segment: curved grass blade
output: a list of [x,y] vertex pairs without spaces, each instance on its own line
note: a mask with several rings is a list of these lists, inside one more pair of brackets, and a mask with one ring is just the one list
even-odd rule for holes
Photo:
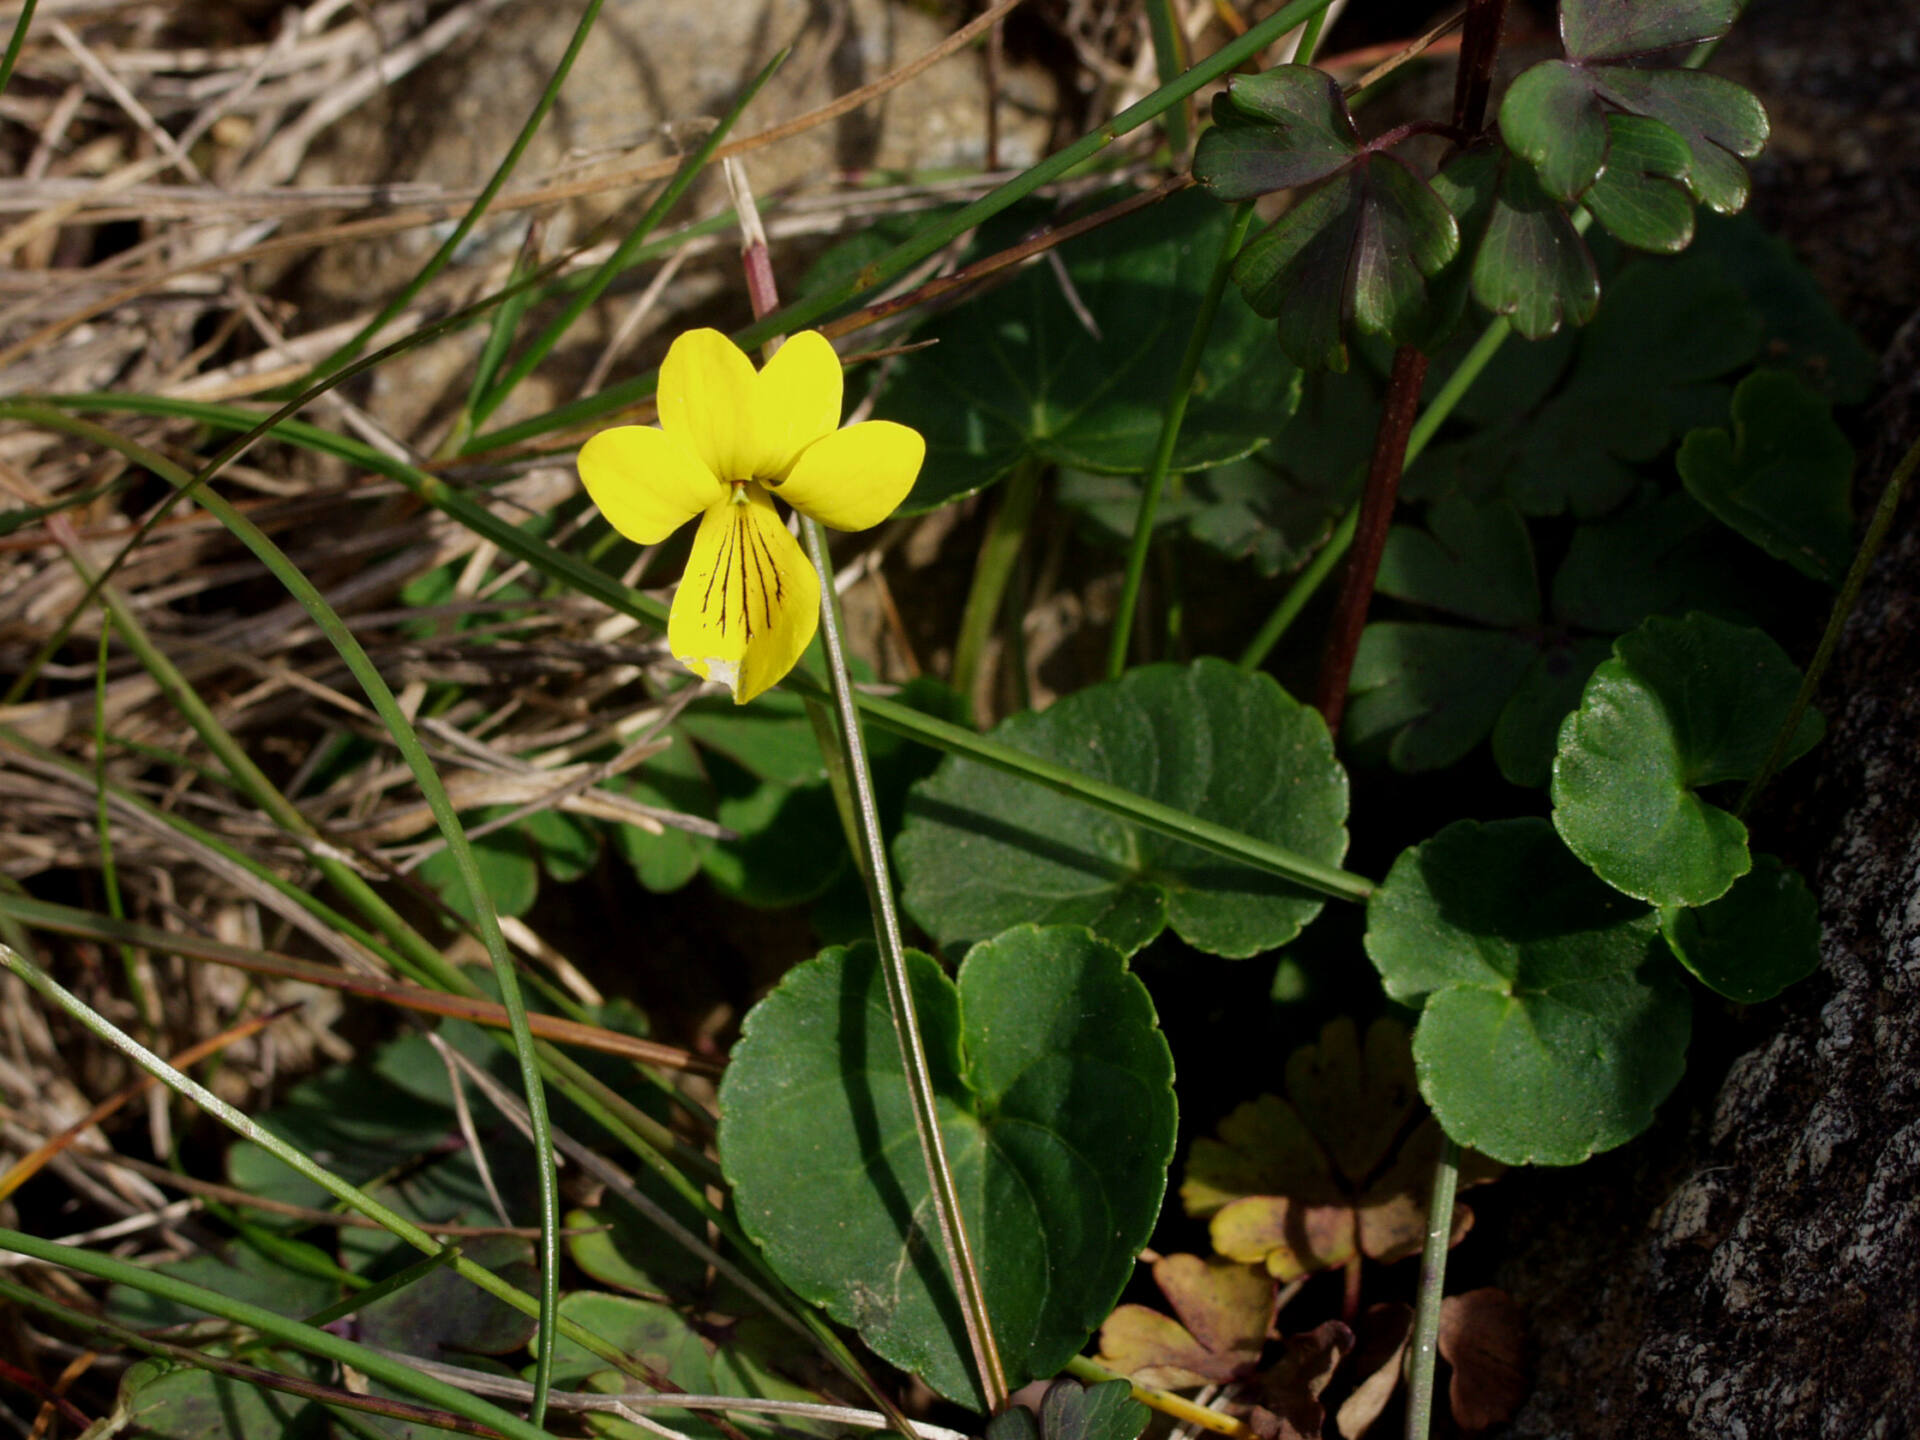
[[[866,266],[843,284],[797,300],[736,333],[733,339],[749,352],[774,336],[803,330],[863,293],[897,277],[982,222],[1089,161],[1117,139],[1150,122],[1204,87],[1260,54],[1270,43],[1326,9],[1330,0],[1294,0],[1168,84],[1164,84],[1105,124],[974,202],[930,225]],[[658,372],[648,372],[532,419],[481,434],[468,447],[468,453],[514,444],[603,418],[654,393]]]
[[[554,104],[600,13],[604,0],[588,0],[567,46],[533,109],[503,159],[459,223],[413,279],[349,340],[314,367],[297,388],[302,390],[358,356],[368,341],[405,309],[449,263],[505,185]],[[542,1404],[534,1405],[534,1418],[538,1424]]]
[[298,1350],[357,1369],[371,1378],[513,1440],[550,1440],[543,1428],[378,1351],[260,1307],[108,1255],[47,1241],[15,1230],[0,1228],[0,1248],[55,1266],[133,1288],[244,1326]]
[[480,402],[471,409],[470,424],[482,425],[514,389],[538,366],[618,274],[626,268],[650,234],[695,181],[744,110],[784,62],[791,50],[783,47],[744,89],[720,121],[688,158],[620,244],[541,333],[528,346]]

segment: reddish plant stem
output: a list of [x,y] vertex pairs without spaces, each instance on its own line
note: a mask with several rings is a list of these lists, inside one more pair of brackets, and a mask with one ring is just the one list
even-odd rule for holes
[[1469,0],[1457,72],[1453,119],[1454,127],[1470,136],[1478,133],[1484,125],[1509,0]]
[[1416,415],[1428,358],[1412,346],[1401,346],[1395,354],[1387,396],[1359,512],[1355,537],[1343,576],[1317,684],[1315,704],[1332,732],[1337,734],[1344,711],[1351,669],[1365,622],[1381,556],[1392,519],[1409,434]]

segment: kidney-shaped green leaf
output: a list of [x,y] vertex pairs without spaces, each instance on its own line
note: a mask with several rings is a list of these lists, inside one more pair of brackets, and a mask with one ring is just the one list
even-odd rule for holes
[[[1028,458],[1100,472],[1137,472],[1147,467],[1187,336],[1231,223],[1230,212],[1203,194],[1190,191],[1082,237],[1061,249],[1069,284],[1052,265],[1032,265],[1007,284],[954,309],[916,334],[939,344],[902,358],[877,405],[878,415],[920,429],[929,444],[924,467],[901,512],[922,513],[983,488]],[[1271,333],[1237,296],[1224,297],[1207,345],[1171,467],[1179,473],[1237,459],[1264,444],[1291,412],[1295,372],[1274,349]]]
[[1597,881],[1563,846],[1545,820],[1525,818],[1491,823],[1459,821],[1402,855],[1368,904],[1366,948],[1393,999],[1423,1007],[1412,1045],[1420,1090],[1451,1138],[1508,1164],[1572,1164],[1639,1134],[1682,1072],[1690,1025],[1688,994],[1670,963],[1653,912]]
[[[895,844],[908,910],[941,944],[964,944],[1024,922],[1084,924],[1129,954],[1170,926],[1188,943],[1213,954],[1242,958],[1286,944],[1320,910],[1321,899],[1270,874],[1235,865],[1210,852],[1158,835],[974,762],[950,756],[909,794],[906,822]],[[1205,658],[1189,666],[1154,665],[1067,696],[1043,713],[1013,715],[993,732],[1001,742],[1332,865],[1346,852],[1347,781],[1319,715],[1293,699],[1269,677]]]
[[[1758,775],[1798,689],[1799,674],[1783,650],[1765,633],[1695,612],[1678,621],[1655,616],[1616,641],[1613,656],[1594,670],[1577,708],[1563,724],[1552,779],[1553,823],[1574,853],[1615,889],[1661,906],[1699,906],[1720,898],[1750,867],[1745,827],[1737,817],[1697,794],[1700,787]],[[1787,752],[1795,758],[1816,743],[1822,727],[1818,712],[1807,710]]]
[[[1176,1131],[1171,1058],[1145,987],[1127,971],[1119,953],[1081,928],[1025,926],[974,949],[952,983],[929,956],[909,951],[909,967],[949,1157],[1003,1360],[1014,1385],[1057,1372],[1110,1313],[1157,1218]],[[830,950],[792,970],[748,1015],[721,1088],[719,1150],[743,1226],[794,1291],[860,1332],[872,1349],[954,1399],[983,1409],[930,1198],[881,968],[872,947]]]

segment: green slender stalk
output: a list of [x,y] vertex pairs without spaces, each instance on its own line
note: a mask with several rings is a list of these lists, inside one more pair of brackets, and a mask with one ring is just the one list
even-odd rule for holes
[[[1239,658],[1240,668],[1257,670],[1351,546],[1357,528],[1358,504],[1348,508],[1319,552],[1295,580]],[[1471,349],[1439,389],[1409,431],[1402,469],[1411,467],[1513,331],[1510,320],[1500,316],[1489,323]]]
[[1133,629],[1134,617],[1160,500],[1198,372],[1235,258],[1255,212],[1252,202],[1244,202],[1234,209],[1172,386],[1158,438],[1145,479],[1133,533],[1126,573],[1110,637],[1107,661],[1107,678],[1118,679],[1125,667]]
[[[897,277],[981,223],[1088,162],[1115,141],[1146,124],[1258,54],[1279,37],[1325,9],[1331,0],[1294,0],[1168,84],[1163,85],[1102,126],[974,202],[933,223],[860,270],[846,282],[803,297],[734,334],[743,351],[755,349],[771,337],[803,329],[840,310],[857,296]],[[589,423],[648,397],[657,385],[657,372],[649,372],[532,419],[482,434],[468,450],[506,446]]]
[[[97,799],[96,826],[100,854],[102,883],[109,913],[118,922],[126,918],[110,831],[106,785],[106,679],[112,629],[111,618],[104,615],[97,653],[94,716],[94,776]],[[134,947],[123,942],[116,946],[130,995],[143,1025],[152,1028],[159,1018],[142,978]]]
[[1350,547],[1357,529],[1359,508],[1357,503],[1348,507],[1319,551],[1295,579],[1241,655],[1237,663],[1241,669],[1249,671],[1260,668],[1273,648],[1344,557]]
[[999,1411],[1008,1396],[1007,1382],[991,1323],[979,1267],[972,1250],[944,1142],[931,1075],[920,1030],[893,891],[883,833],[839,626],[831,560],[823,527],[803,515],[802,528],[810,558],[821,576],[821,627],[840,739],[852,785],[864,862],[860,868],[866,886],[916,1128],[938,1219],[987,1411]]
[[[300,602],[338,652],[378,712],[431,808],[470,900],[508,1018],[532,1131],[539,1191],[541,1278],[540,1322],[544,1333],[552,1335],[559,1299],[559,1199],[544,1087],[517,973],[470,843],[427,753],[385,681],[340,617],[278,546],[215,491],[202,489],[199,502],[236,536]],[[204,735],[219,734],[229,753],[220,757],[236,778],[249,771],[259,779],[259,792],[275,794],[286,811],[298,814],[216,722],[197,693],[106,588],[99,591],[123,633],[184,715],[201,717],[194,727]],[[155,453],[135,454],[132,444],[111,431],[57,411],[32,406],[39,424],[76,434],[124,454],[184,490],[195,478]],[[552,1377],[552,1346],[546,1346],[536,1358],[535,1399],[530,1412],[537,1424],[543,1421]]]
[[[448,237],[409,283],[394,295],[351,339],[313,368],[295,389],[304,389],[359,355],[371,338],[410,305],[423,289],[442,271],[481,220],[518,165],[530,143],[559,98],[559,94],[600,13],[604,0],[587,0],[568,45],[534,107],[500,163]],[[537,1424],[540,1404],[535,1407]]]
[[1006,481],[995,516],[980,549],[962,615],[951,668],[951,684],[971,710],[987,640],[993,632],[1038,499],[1040,463],[1029,458],[1019,463]]
[[[1176,80],[1184,66],[1184,47],[1170,0],[1147,0],[1146,7],[1159,81],[1164,86]],[[1188,107],[1184,100],[1169,107],[1164,116],[1164,125],[1170,148],[1177,165],[1186,154],[1190,136]]]
[[295,1349],[351,1367],[395,1389],[516,1440],[549,1440],[543,1428],[380,1352],[257,1306],[108,1255],[48,1241],[10,1229],[0,1229],[0,1247],[44,1263],[133,1288],[251,1329]]
[[1900,459],[1882,492],[1873,516],[1830,611],[1827,624],[1795,696],[1761,768],[1743,792],[1734,812],[1743,818],[1758,795],[1780,766],[1829,666],[1845,624],[1855,608],[1868,573],[1890,529],[1907,484],[1920,462],[1920,442],[1916,442]]
[[1450,1138],[1445,1141],[1434,1168],[1408,1363],[1408,1398],[1405,1440],[1428,1440],[1431,1422],[1438,1333],[1458,1174],[1460,1147]]
[[[534,292],[529,289],[520,291],[504,302],[494,314],[471,381],[468,394],[448,433],[436,454],[443,459],[458,455],[475,430],[474,412],[484,396],[492,387],[500,367],[505,361],[526,311],[534,298]],[[528,244],[517,257],[510,281],[538,268],[535,242],[542,230],[537,221],[530,225],[527,235]]]
[[1311,16],[1304,26],[1291,64],[1312,65],[1326,20],[1327,11],[1323,8]]
[[[892,733],[1030,781],[1128,821],[1338,899],[1364,900],[1374,888],[1369,880],[1042,759],[882,697],[858,693],[854,701],[864,716]],[[426,502],[544,575],[660,631],[667,625],[667,606],[519,529],[440,477],[387,456],[369,446],[300,421],[285,421],[275,428],[280,438],[351,462],[399,481]],[[0,415],[25,419],[54,407],[187,416],[224,429],[249,426],[256,417],[224,406],[139,395],[50,396],[45,402],[0,401]],[[782,685],[794,693],[826,700],[831,695],[825,679],[797,669]],[[355,900],[391,910],[346,866],[342,879],[366,892]],[[301,814],[295,810],[297,834],[310,833]],[[421,963],[440,964],[438,953],[429,948]],[[115,436],[116,445],[132,444]]]
[[25,0],[3,57],[0,57],[0,94],[4,92],[15,68],[26,38],[39,0]]
[[559,313],[533,341],[479,403],[471,408],[472,426],[482,425],[508,396],[538,366],[610,284],[631,263],[636,252],[700,174],[743,111],[785,61],[791,49],[781,49],[742,92],[719,123],[702,141],[612,254],[576,292]]
[[[248,1117],[133,1039],[9,946],[0,946],[0,962],[43,998],[168,1087],[200,1107],[240,1137],[252,1141],[299,1174],[421,1252],[434,1257],[451,1250],[456,1273],[519,1312],[538,1318],[541,1303],[434,1238],[431,1234],[308,1157],[305,1153]],[[563,1315],[544,1334],[561,1334],[627,1374],[635,1374],[635,1365],[624,1353]],[[56,1255],[85,1255],[90,1253],[66,1246],[49,1246]],[[184,1302],[218,1315],[227,1313],[189,1300]],[[33,1255],[8,1239],[0,1237],[0,1244]],[[140,1276],[152,1273],[129,1266]]]

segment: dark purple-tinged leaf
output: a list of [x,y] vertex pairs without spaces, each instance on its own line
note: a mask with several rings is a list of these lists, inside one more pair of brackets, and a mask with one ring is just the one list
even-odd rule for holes
[[1475,297],[1492,312],[1509,316],[1518,332],[1527,339],[1542,339],[1566,323],[1580,327],[1595,315],[1601,289],[1592,256],[1562,206],[1546,193],[1526,166],[1509,164],[1501,178],[1474,261],[1471,284]]
[[1255,312],[1277,317],[1282,347],[1302,368],[1346,369],[1345,324],[1402,344],[1418,336],[1429,314],[1426,278],[1439,272],[1459,248],[1458,228],[1451,212],[1431,187],[1400,160],[1374,153],[1302,196],[1290,211],[1245,246],[1235,263],[1233,275]]
[[1743,0],[1565,0],[1561,7],[1560,28],[1566,54],[1577,60],[1624,59],[1715,38],[1727,32],[1737,17]]
[[1254,1397],[1243,1418],[1262,1440],[1317,1440],[1324,1432],[1326,1413],[1320,1397],[1344,1358],[1355,1346],[1353,1331],[1339,1321],[1327,1321],[1314,1330],[1285,1338],[1283,1357],[1250,1387]]
[[[505,1355],[524,1346],[535,1331],[535,1321],[474,1286],[445,1265],[363,1308],[357,1318],[360,1340],[383,1349],[445,1362],[473,1354]],[[538,1278],[530,1240],[509,1236],[485,1236],[461,1243],[465,1256],[519,1288],[530,1289]]]
[[1362,205],[1359,183],[1349,172],[1302,196],[1286,214],[1246,244],[1233,264],[1232,276],[1254,311],[1278,320],[1280,344],[1288,356],[1304,369],[1327,369],[1344,374],[1348,364],[1343,328],[1353,235]]
[[1680,135],[1691,151],[1692,163],[1686,178],[1694,197],[1722,215],[1736,213],[1745,206],[1751,185],[1743,161],[1761,153],[1770,129],[1764,108],[1752,93],[1725,78],[1693,70],[1639,70],[1622,67],[1599,67],[1592,71],[1597,96],[1629,112],[1661,121]]
[[1588,192],[1584,201],[1600,224],[1624,244],[1652,252],[1677,253],[1690,245],[1694,234],[1694,206],[1685,184],[1693,156],[1686,141],[1667,123],[1643,116],[1617,114],[1606,117],[1610,143],[1605,167]]
[[1546,61],[1533,66],[1512,83],[1499,109],[1499,130],[1510,149],[1533,165],[1546,192],[1564,203],[1571,203],[1588,189],[1607,161],[1608,135],[1604,117],[1595,104],[1593,80],[1585,69],[1562,61]]
[[1362,147],[1336,80],[1313,67],[1287,65],[1253,76],[1234,76],[1213,107],[1218,124],[1201,137],[1193,163],[1193,176],[1222,200],[1235,201],[1320,181],[1354,160]]
[[1131,1387],[1119,1380],[1085,1387],[1073,1379],[1056,1379],[1044,1392],[1037,1419],[1032,1411],[1018,1405],[992,1418],[986,1429],[987,1440],[1136,1440],[1151,1416],[1146,1406],[1131,1398]]
[[1762,370],[1747,377],[1736,390],[1732,404],[1733,430],[1698,428],[1687,435],[1678,455],[1678,467],[1688,492],[1719,519],[1762,548],[1815,579],[1836,585],[1851,559],[1853,517],[1849,494],[1855,455],[1843,432],[1833,421],[1828,403],[1787,372]]
[[1459,249],[1459,230],[1454,216],[1424,179],[1403,162],[1388,155],[1375,155],[1362,167],[1364,198],[1355,250],[1351,308],[1353,320],[1362,331],[1408,342],[1427,317],[1427,277],[1437,275]]

